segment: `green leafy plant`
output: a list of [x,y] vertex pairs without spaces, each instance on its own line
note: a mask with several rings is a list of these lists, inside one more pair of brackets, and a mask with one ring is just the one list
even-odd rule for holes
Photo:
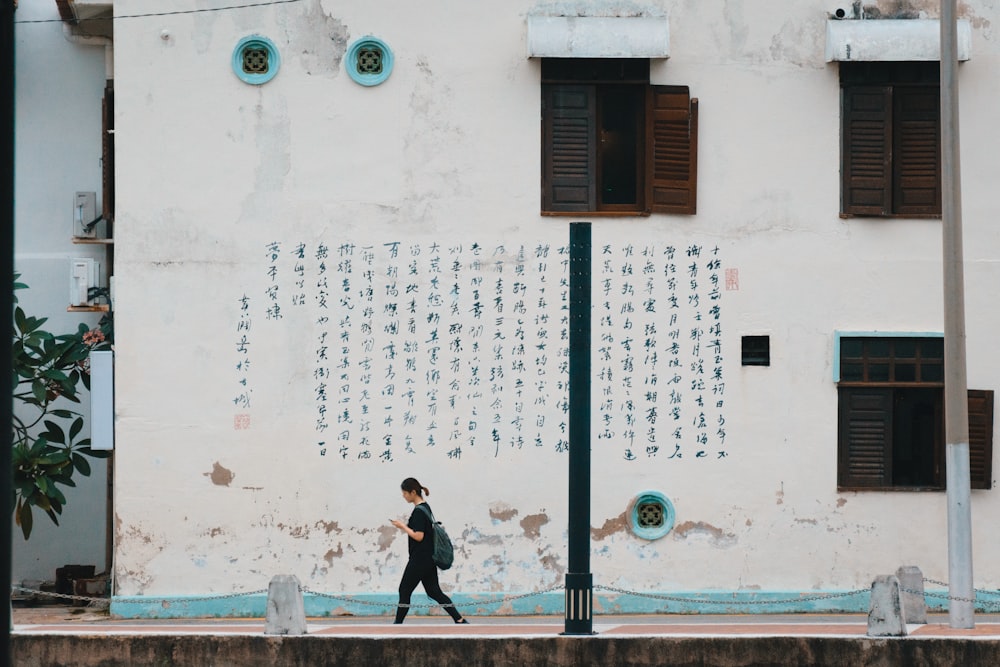
[[33,528],[33,507],[43,510],[56,525],[67,500],[60,487],[75,487],[75,474],[90,476],[91,468],[88,458],[107,458],[108,452],[91,450],[89,438],[79,438],[84,426],[84,417],[78,412],[63,406],[79,402],[80,387],[90,390],[89,355],[92,350],[110,348],[112,341],[113,321],[109,315],[104,317],[98,327],[93,329],[81,323],[75,333],[56,335],[42,328],[48,319],[27,315],[17,302],[16,290],[28,288],[18,281],[19,274],[14,275],[13,383],[14,410],[12,435],[13,501],[15,519],[27,541]]

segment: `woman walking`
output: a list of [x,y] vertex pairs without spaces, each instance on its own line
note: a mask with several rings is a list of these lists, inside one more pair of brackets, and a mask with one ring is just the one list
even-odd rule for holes
[[430,508],[422,496],[429,495],[429,490],[412,477],[404,480],[401,485],[402,495],[407,502],[414,504],[414,509],[406,524],[397,519],[391,520],[391,524],[407,533],[409,558],[399,585],[399,603],[394,623],[401,624],[407,615],[412,594],[418,583],[422,584],[427,595],[442,606],[456,624],[469,623],[456,609],[451,600],[441,589],[438,579],[438,570],[432,559],[434,546],[433,541],[434,536]]

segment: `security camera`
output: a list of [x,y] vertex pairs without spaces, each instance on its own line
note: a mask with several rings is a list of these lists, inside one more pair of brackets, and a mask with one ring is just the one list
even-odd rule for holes
[[837,7],[831,14],[831,18],[839,20],[860,18],[860,2],[853,2],[850,6],[844,7]]

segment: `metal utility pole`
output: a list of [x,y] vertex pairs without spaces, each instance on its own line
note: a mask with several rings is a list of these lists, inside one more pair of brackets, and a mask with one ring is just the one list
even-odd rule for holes
[[569,425],[569,479],[568,568],[565,578],[565,635],[593,635],[592,611],[593,581],[590,565],[591,440],[590,436],[591,336],[591,225],[582,223],[570,223],[569,283]]
[[941,105],[943,269],[945,386],[944,390],[949,576],[949,621],[952,628],[974,628],[974,601],[971,524],[969,444],[965,332],[963,258],[961,206],[956,0],[941,0],[941,37],[940,77]]

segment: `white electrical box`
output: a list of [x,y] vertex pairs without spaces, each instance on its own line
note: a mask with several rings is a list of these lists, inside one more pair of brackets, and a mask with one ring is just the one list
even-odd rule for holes
[[91,373],[91,448],[95,450],[112,450],[114,446],[114,394],[113,351],[94,351],[90,352]]
[[83,238],[96,238],[96,222],[101,218],[97,215],[96,202],[96,192],[76,192],[74,200],[73,219],[73,236]]
[[71,260],[70,280],[69,293],[71,306],[90,306],[94,304],[94,300],[88,297],[90,288],[99,286],[100,264],[91,258],[76,258]]

